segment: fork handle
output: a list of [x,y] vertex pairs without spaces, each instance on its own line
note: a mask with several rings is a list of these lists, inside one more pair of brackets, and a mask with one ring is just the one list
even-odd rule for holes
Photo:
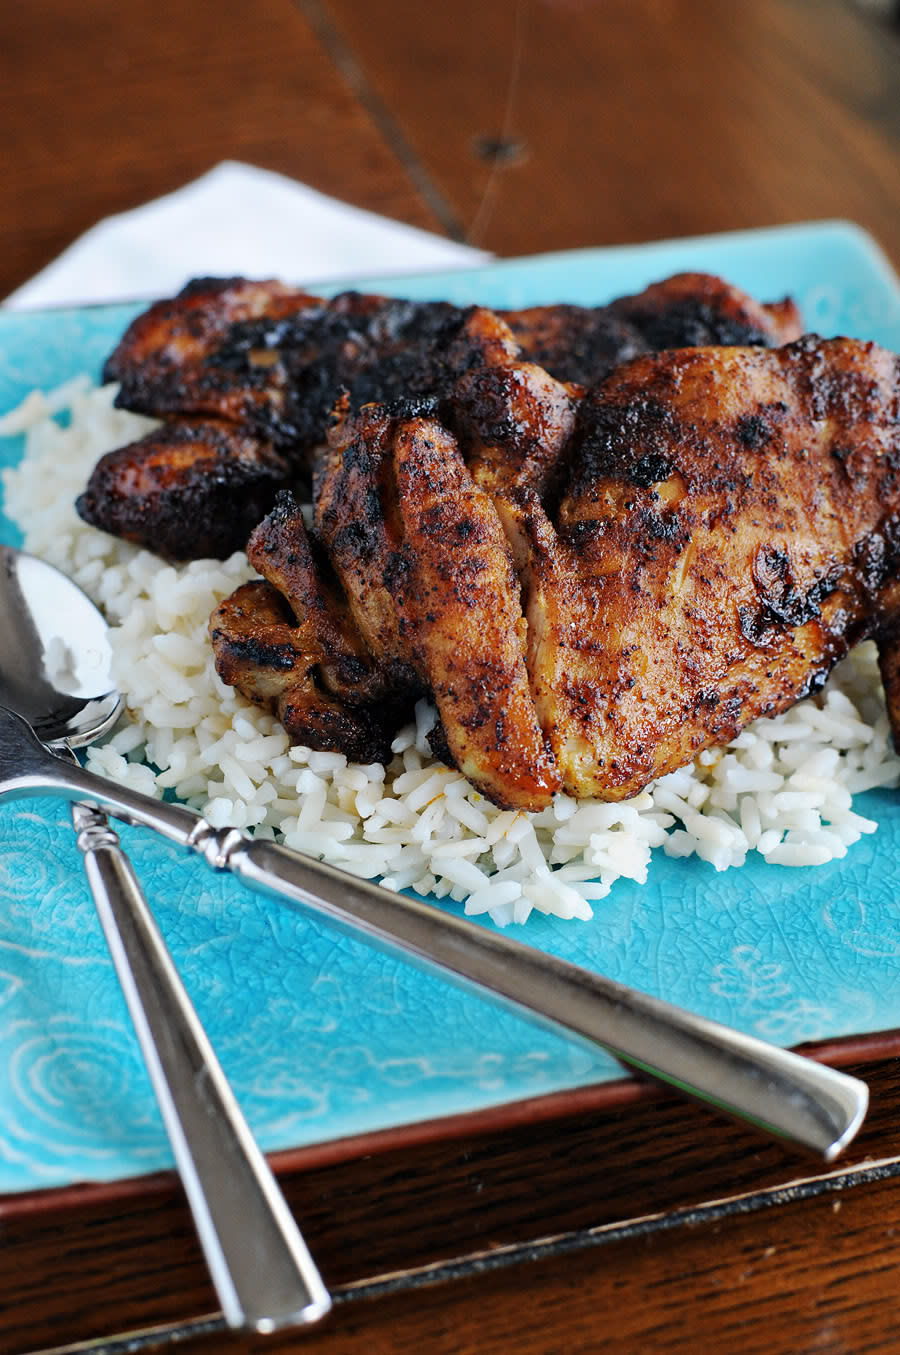
[[606,1048],[623,1062],[764,1131],[833,1160],[854,1137],[866,1114],[869,1090],[862,1081],[686,1011],[418,901],[401,896],[271,842],[252,840],[238,828],[215,829],[188,806],[158,801],[66,762],[43,746],[21,718],[0,709],[0,763],[7,771],[0,783],[0,797],[60,794],[70,799],[96,801],[115,816],[153,829],[200,854],[212,868],[231,870],[256,890],[285,897],[347,928],[441,970],[449,976],[516,1005],[522,1011]]
[[314,1322],[329,1310],[330,1298],[276,1182],[249,1129],[179,977],[130,864],[104,815],[89,805],[72,804],[72,816],[90,887],[160,1108],[216,1292],[229,1326],[264,1332],[289,1324]]

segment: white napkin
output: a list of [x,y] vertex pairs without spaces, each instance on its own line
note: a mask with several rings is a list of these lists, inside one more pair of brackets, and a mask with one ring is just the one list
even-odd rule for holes
[[187,186],[137,209],[105,219],[78,239],[47,267],[15,291],[4,304],[14,309],[149,298],[171,295],[192,277],[242,275],[255,278],[276,278],[299,285],[335,280],[433,271],[481,263],[491,256],[422,230],[353,207],[278,174],[235,162],[224,162]]

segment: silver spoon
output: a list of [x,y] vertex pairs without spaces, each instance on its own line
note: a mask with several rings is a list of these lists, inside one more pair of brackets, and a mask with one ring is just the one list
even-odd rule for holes
[[[180,979],[131,868],[103,814],[92,806],[74,803],[72,815],[90,886],[159,1104],[217,1294],[229,1326],[265,1332],[287,1324],[313,1322],[329,1311],[331,1301],[277,1184],[246,1123]],[[89,743],[113,726],[123,705],[110,676],[111,657],[104,618],[75,584],[45,562],[8,547],[0,547],[0,704],[19,713],[46,744],[59,749],[80,770],[72,749]]]
[[766,1132],[832,1161],[853,1138],[865,1116],[869,1093],[864,1083],[825,1066],[683,1010],[418,901],[401,896],[267,840],[254,840],[237,828],[215,829],[186,805],[158,801],[69,763],[43,746],[22,718],[0,709],[0,799],[52,795],[92,800],[123,821],[150,827],[168,839],[201,855],[212,868],[231,870],[253,889],[285,898],[407,956],[489,996],[499,998],[544,1023],[548,1022],[612,1052],[619,1060]]

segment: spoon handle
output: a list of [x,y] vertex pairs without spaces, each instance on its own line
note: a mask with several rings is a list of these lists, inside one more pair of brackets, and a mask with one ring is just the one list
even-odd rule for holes
[[238,828],[213,829],[200,815],[183,805],[161,802],[62,761],[42,746],[24,721],[0,709],[0,797],[50,794],[97,801],[118,818],[155,829],[171,840],[198,852],[214,868],[231,870],[257,891],[277,894],[427,965],[436,965],[448,976],[509,1002],[528,1014],[606,1048],[623,1062],[760,1129],[832,1161],[853,1138],[865,1117],[869,1091],[861,1081],[772,1045],[690,1013],[421,902],[397,894],[270,842],[252,841]]
[[265,1332],[290,1324],[314,1322],[330,1309],[330,1298],[265,1159],[254,1140],[179,977],[128,860],[103,815],[89,805],[72,804],[72,817],[91,890],[159,1104],[213,1282],[229,1326]]

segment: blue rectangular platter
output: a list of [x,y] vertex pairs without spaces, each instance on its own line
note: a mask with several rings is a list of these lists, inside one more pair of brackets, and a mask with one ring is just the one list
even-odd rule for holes
[[[299,1148],[600,1084],[623,1076],[607,1055],[554,1035],[272,900],[263,900],[147,833],[123,829],[123,837],[184,979],[255,1133],[267,1150]],[[782,1045],[900,1028],[900,912],[894,880],[900,853],[900,793],[890,790],[860,796],[857,806],[881,825],[838,862],[800,871],[768,865],[752,853],[746,867],[721,874],[697,859],[673,860],[656,851],[645,887],[620,879],[588,924],[533,917],[518,935],[535,946]],[[82,874],[64,805],[49,799],[0,806],[0,1194],[133,1177],[171,1165],[169,1148]],[[500,262],[472,270],[357,285],[398,295],[510,306],[559,301],[597,304],[680,270],[715,271],[764,300],[794,295],[812,331],[861,337],[900,350],[900,285],[876,246],[852,224],[832,222],[620,248],[595,249]],[[0,312],[0,413],[35,387],[48,388],[83,371],[95,376],[137,305],[33,313]],[[0,466],[21,456],[21,440],[0,440]],[[16,527],[0,515],[0,540],[18,544]]]

